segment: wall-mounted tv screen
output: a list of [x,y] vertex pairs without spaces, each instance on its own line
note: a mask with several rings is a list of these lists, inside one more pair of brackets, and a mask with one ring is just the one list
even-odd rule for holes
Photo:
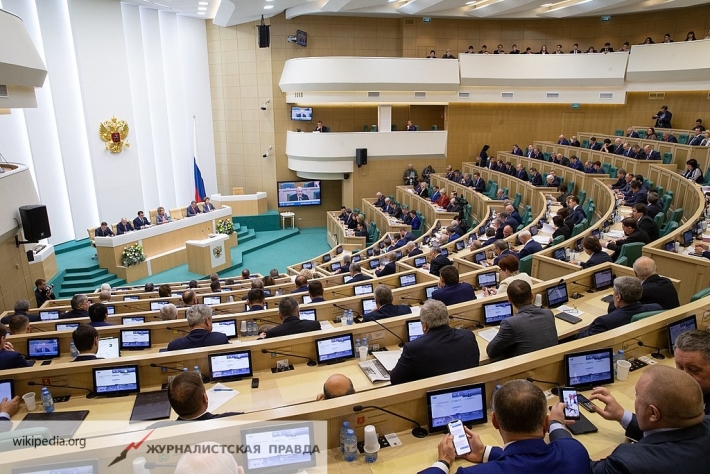
[[277,182],[279,207],[308,206],[317,205],[321,204],[321,180],[311,180],[309,181],[291,181]]
[[305,47],[307,46],[307,32],[301,30],[297,30],[296,35],[296,44],[300,46]]
[[313,117],[313,109],[310,107],[299,107],[293,106],[291,109],[291,120],[298,121],[312,121]]

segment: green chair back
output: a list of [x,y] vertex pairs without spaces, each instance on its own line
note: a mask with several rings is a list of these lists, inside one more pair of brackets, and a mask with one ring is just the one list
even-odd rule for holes
[[568,191],[569,193],[574,194],[575,183],[573,180],[569,180],[567,183]]
[[553,246],[562,243],[564,240],[564,235],[559,235],[553,239],[552,244]]
[[491,199],[495,199],[497,192],[498,188],[498,184],[496,183],[492,183],[492,185],[490,186],[490,190],[485,194]]
[[644,130],[637,130],[637,134],[639,135],[639,138],[644,139],[646,138],[646,131]]
[[618,258],[616,263],[618,264],[621,257],[625,257],[629,260],[625,266],[632,267],[634,263],[642,254],[642,250],[645,244],[643,243],[630,243],[622,246],[621,251]]
[[663,226],[661,231],[660,232],[660,237],[665,237],[676,229],[677,229],[679,225],[676,221],[670,221],[666,224],[668,225]]
[[631,320],[632,323],[655,315],[663,312],[665,310],[654,310],[656,311],[651,311],[639,313],[633,316]]
[[689,141],[689,135],[687,134],[679,134],[678,140],[679,144],[687,145]]
[[583,139],[582,144],[582,148],[588,148],[589,144],[589,140],[587,139]]
[[516,210],[519,209],[520,204],[522,199],[522,195],[521,194],[516,192],[516,194],[515,198],[513,202],[513,206]]
[[618,176],[618,167],[611,166],[609,172],[610,177],[613,178],[617,178]]
[[395,124],[391,124],[391,131],[397,131],[397,125]]
[[664,195],[662,199],[663,207],[663,213],[665,214],[669,210],[672,199],[672,197],[669,193],[669,191],[667,191]]
[[606,174],[610,174],[611,166],[612,166],[611,163],[602,163],[602,168]]
[[628,258],[624,256],[625,257],[619,257],[615,263],[619,265],[626,266],[628,266]]
[[375,124],[374,123],[371,127],[371,131],[373,132],[377,132],[378,130],[378,126]]
[[531,276],[532,270],[532,261],[533,255],[529,255],[519,260],[519,271],[522,273],[526,273]]
[[710,296],[710,288],[704,288],[706,289],[701,290],[695,294],[691,297],[690,302],[693,302],[698,300],[699,299],[704,298]]
[[663,223],[664,214],[661,212],[658,212],[654,218],[654,221],[659,228],[659,230]]
[[616,129],[618,130],[615,130],[615,136],[622,137],[624,136],[624,131],[620,129]]
[[673,156],[671,152],[666,152],[663,154],[663,158],[662,160],[663,164],[671,164],[673,159]]
[[432,125],[431,128],[431,130],[435,131],[438,130],[438,126],[436,125]]
[[584,202],[586,199],[587,194],[585,190],[580,190],[577,196],[579,199],[579,204],[581,207],[584,203]]
[[572,232],[571,237],[574,237],[578,235],[582,232],[584,231],[584,225],[581,223],[574,225]]

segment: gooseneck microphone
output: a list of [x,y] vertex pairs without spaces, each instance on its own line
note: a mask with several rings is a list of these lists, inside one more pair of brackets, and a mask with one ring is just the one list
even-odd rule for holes
[[331,294],[334,295],[346,297],[349,297],[353,295],[350,295],[334,291],[331,291]]
[[333,302],[333,306],[344,311],[353,311],[353,312],[357,317],[361,317],[362,315],[359,311],[334,303]]
[[281,355],[300,358],[307,359],[308,361],[307,365],[310,367],[316,366],[318,364],[308,356],[299,355],[291,353],[280,352],[266,349],[262,349],[262,353],[267,354],[265,353],[269,353],[277,355]]
[[661,349],[659,347],[653,346],[646,344],[641,341],[638,341],[638,346],[652,348],[657,350],[651,354],[652,357],[659,360],[665,359],[665,356],[659,352]]
[[453,315],[449,317],[451,318],[449,319],[457,319],[475,323],[476,324],[476,328],[480,329],[484,328],[484,325],[479,321],[474,319],[468,318],[463,317],[459,315]]
[[375,319],[371,320],[381,327],[391,334],[395,336],[400,342],[398,345],[398,347],[402,348],[404,344],[404,340],[399,336],[391,330]]
[[182,329],[171,327],[165,327],[165,329],[169,330],[174,331],[185,334],[189,334],[191,332]]
[[31,332],[39,331],[40,332],[46,332],[46,330],[38,327],[32,326],[30,326]]
[[150,366],[155,368],[159,368],[169,370],[171,370],[179,372],[183,372],[188,370],[185,366],[181,369],[171,367],[157,364],[155,363],[151,363]]
[[526,381],[533,382],[542,383],[556,386],[550,391],[554,395],[559,396],[560,392],[561,392],[560,387],[560,386],[557,382],[547,381],[536,379],[532,377],[526,377]]
[[420,425],[417,421],[395,413],[386,409],[376,406],[367,406],[357,405],[353,407],[353,412],[359,412],[368,408],[372,409],[376,409],[387,413],[410,422],[417,426],[412,430],[412,435],[417,438],[424,438],[428,436],[428,431]]
[[39,383],[32,381],[28,381],[26,385],[33,386],[53,387],[58,388],[68,388],[81,390],[85,390],[87,393],[86,398],[89,399],[95,398],[95,394],[94,394],[93,390],[83,387],[67,385],[58,385],[46,383]]
[[420,298],[412,297],[405,297],[401,296],[400,299],[401,300],[412,300],[417,301],[420,305],[424,304],[424,300],[423,302]]
[[587,288],[587,293],[594,293],[594,289],[592,287],[576,281],[573,281],[572,284],[578,285],[583,287],[586,288]]

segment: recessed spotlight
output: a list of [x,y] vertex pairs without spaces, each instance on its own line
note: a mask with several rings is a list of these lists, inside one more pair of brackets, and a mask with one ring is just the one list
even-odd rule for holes
[[202,1],[197,4],[201,5],[208,5],[208,2]]
[[198,15],[205,15],[205,12],[198,12]]
[[198,7],[198,11],[206,11],[207,9],[207,7],[201,6],[202,7]]
[[470,2],[466,2],[465,5],[474,5],[479,2],[477,1],[468,1]]
[[265,10],[272,9],[275,7],[272,5],[268,5],[264,7]]
[[541,8],[547,8],[552,6],[554,4],[548,3],[544,4],[543,5],[542,3]]

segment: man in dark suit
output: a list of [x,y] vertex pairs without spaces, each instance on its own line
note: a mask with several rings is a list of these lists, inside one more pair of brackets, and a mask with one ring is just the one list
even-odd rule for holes
[[200,208],[197,205],[195,200],[194,200],[190,202],[192,203],[187,207],[187,217],[192,217],[197,215],[202,212]]
[[479,193],[485,193],[486,183],[478,172],[475,172],[473,176],[473,183],[472,183],[475,191]]
[[78,362],[99,359],[96,355],[98,348],[98,331],[92,326],[88,324],[81,324],[72,332],[72,339],[79,354],[72,362]]
[[284,336],[303,333],[322,329],[318,321],[305,320],[301,320],[299,316],[299,306],[296,300],[290,297],[285,297],[280,300],[279,305],[279,316],[281,320],[281,324],[270,329],[264,333],[260,334],[259,338],[268,338]]
[[622,228],[627,238],[614,241],[608,241],[603,244],[605,247],[613,251],[612,260],[616,261],[619,256],[622,246],[631,243],[642,243],[646,244],[650,243],[650,239],[647,233],[639,228],[636,219],[630,217],[624,219],[622,222]]
[[659,203],[659,199],[657,191],[651,191],[647,193],[647,213],[649,217],[654,218],[659,213],[663,212],[663,206]]
[[369,276],[361,273],[361,266],[359,262],[355,262],[350,264],[350,274],[352,277],[349,283],[355,283],[367,280],[373,279]]
[[523,156],[523,152],[521,148],[516,144],[514,144],[512,149],[511,153],[519,156]]
[[107,222],[103,221],[105,222],[101,222],[101,226],[95,229],[95,236],[98,237],[113,237],[114,235],[112,229],[108,226]]
[[428,187],[426,182],[425,181],[421,181],[418,188],[416,192],[419,196],[425,199],[428,198]]
[[70,302],[71,310],[60,315],[60,319],[79,318],[88,318],[89,316],[88,310],[90,305],[88,298],[85,294],[77,294],[72,297]]
[[584,166],[583,164],[576,155],[572,155],[570,158],[571,162],[570,166],[571,168],[579,171],[584,172]]
[[643,304],[639,302],[643,293],[641,281],[634,277],[624,276],[615,278],[613,286],[613,302],[615,309],[607,314],[596,318],[589,327],[577,334],[577,339],[601,333],[630,323],[633,316],[639,313],[650,311],[662,310],[663,308],[657,303]]
[[400,359],[390,374],[390,384],[399,384],[475,367],[479,365],[480,352],[474,334],[469,330],[450,328],[449,323],[449,316],[445,305],[441,301],[428,300],[421,307],[420,318],[424,335],[404,345]]
[[518,257],[517,253],[510,249],[509,248],[509,244],[506,240],[499,239],[494,242],[494,246],[493,250],[495,256],[492,263],[493,265],[497,265],[499,261],[503,256],[508,255],[513,255],[517,258]]
[[687,331],[677,336],[674,347],[674,356],[676,368],[684,371],[698,382],[703,392],[703,397],[705,405],[705,414],[710,416],[710,332],[703,330],[695,330],[693,331]]
[[7,341],[8,330],[6,326],[0,323],[0,349],[0,370],[28,367],[29,364],[22,354],[14,351],[12,344]]
[[697,382],[683,371],[660,365],[646,367],[636,385],[635,414],[624,410],[606,388],[596,387],[589,398],[604,403],[604,408],[596,406],[595,411],[605,419],[618,421],[626,430],[626,437],[640,440],[635,444],[621,443],[607,458],[591,463],[591,474],[605,474],[628,473],[662,474],[681,471],[691,473],[710,472],[710,456],[706,453],[710,442],[710,419],[704,415],[703,394]]
[[133,220],[133,226],[136,230],[140,230],[145,227],[149,227],[151,225],[149,220],[144,216],[144,212],[142,211],[138,211],[137,217]]
[[536,307],[532,305],[533,297],[531,287],[528,283],[522,280],[515,280],[508,285],[507,293],[508,299],[516,312],[515,316],[502,320],[498,333],[489,343],[486,350],[488,355],[491,359],[506,359],[538,350],[557,345],[558,339],[554,315],[550,310]]
[[88,311],[89,317],[91,321],[89,325],[96,327],[112,326],[112,324],[107,322],[108,311],[106,306],[102,303],[95,303],[90,305]]
[[299,186],[299,187],[296,188],[296,192],[295,194],[291,194],[288,199],[290,202],[305,201],[311,200],[310,199],[310,198],[305,192],[304,194],[303,188]]
[[637,132],[632,128],[634,127],[629,127],[625,136],[631,138],[639,138],[639,136]]
[[602,146],[599,142],[598,144],[596,137],[590,137],[588,148],[592,150],[598,151],[601,150]]
[[569,146],[569,142],[565,137],[563,134],[561,134],[558,139],[558,140],[557,144],[560,145]]
[[647,208],[645,203],[637,203],[632,206],[631,213],[631,217],[637,219],[638,228],[646,232],[652,242],[659,238],[659,229],[653,218],[647,215]]
[[37,322],[41,320],[40,316],[37,314],[31,314],[28,312],[30,308],[30,304],[28,300],[19,300],[14,303],[14,314],[9,314],[0,319],[0,323],[7,325],[10,319],[14,316],[19,315],[27,317],[29,322]]
[[515,177],[523,181],[528,181],[528,175],[523,166],[521,162],[516,165],[516,172]]
[[184,372],[174,377],[174,378],[168,386],[168,398],[171,406],[178,416],[178,420],[183,421],[199,421],[232,416],[242,414],[241,412],[227,412],[220,414],[213,414],[207,411],[209,400],[200,375],[194,372]]
[[626,195],[622,205],[632,206],[638,203],[647,203],[647,191],[642,185],[640,181],[634,180],[629,184],[630,193],[627,198]]
[[380,208],[384,207],[385,201],[385,197],[381,192],[377,192],[376,195],[376,201],[372,204],[376,207]]
[[530,169],[531,173],[530,182],[533,186],[539,187],[543,185],[543,182],[542,177],[535,167]]
[[407,256],[410,257],[418,256],[423,254],[423,251],[417,246],[416,242],[412,241],[409,241],[405,247]]
[[387,259],[387,263],[383,266],[381,265],[375,272],[376,277],[382,277],[395,274],[396,272],[396,253],[393,251],[387,254],[385,258]]
[[527,230],[522,230],[518,235],[519,239],[523,245],[523,247],[518,253],[518,258],[521,259],[525,257],[533,254],[542,250],[541,244],[533,239],[530,232]]
[[658,275],[655,262],[651,258],[643,256],[637,259],[633,265],[634,273],[642,284],[643,293],[640,302],[644,304],[657,303],[665,310],[676,308],[680,306],[678,294],[672,282],[667,278]]
[[315,280],[308,283],[308,293],[311,299],[311,303],[325,302],[325,300],[323,296],[324,294],[323,284],[319,281]]
[[167,347],[168,351],[188,349],[225,344],[229,343],[227,336],[221,332],[212,332],[212,310],[209,306],[202,304],[197,304],[189,308],[186,312],[186,317],[190,331],[187,336],[171,341]]
[[661,156],[659,152],[654,150],[653,149],[650,145],[646,145],[644,148],[645,160],[656,160],[660,161],[661,160]]
[[441,195],[440,191],[438,186],[434,186],[433,189],[433,193],[430,200],[432,201],[430,202],[436,202],[440,199]]
[[442,302],[447,306],[477,299],[476,298],[473,288],[469,283],[463,283],[459,282],[459,271],[452,265],[441,268],[438,286],[440,288],[434,291],[431,298]]
[[689,141],[688,145],[693,146],[700,146],[702,143],[704,137],[703,136],[700,129],[696,127],[694,130],[695,134]]
[[117,225],[117,235],[121,235],[134,230],[134,228],[130,222],[124,217],[123,217],[119,223]]
[[[516,472],[528,474],[569,473],[587,473],[589,469],[588,452],[581,443],[573,438],[565,428],[564,403],[559,402],[553,406],[548,414],[546,397],[542,390],[527,380],[512,380],[503,385],[496,393],[494,401],[495,410],[492,414],[492,423],[498,430],[505,444],[505,448],[485,446],[477,433],[465,428],[471,452],[463,456],[465,460],[479,464],[469,467],[460,467],[456,474],[495,474]],[[440,443],[438,449],[440,459],[431,467],[418,474],[446,474],[456,458],[452,435],[447,433]],[[544,437],[549,432],[550,444],[545,442]]]
[[663,134],[662,141],[670,143],[678,143],[677,139],[674,135],[667,131],[666,130]]
[[446,257],[441,255],[441,251],[440,247],[435,245],[431,247],[430,254],[429,273],[436,276],[440,276],[440,270],[445,266],[454,264]]
[[294,283],[296,287],[293,291],[292,290],[290,294],[307,292],[308,290],[308,282],[307,278],[303,275],[299,275],[295,278]]
[[568,227],[573,228],[573,226],[582,222],[586,217],[584,211],[580,205],[578,196],[569,196],[568,201],[568,205],[571,209],[570,214],[566,221]]
[[482,247],[485,247],[493,244],[498,240],[496,236],[496,229],[492,227],[487,227],[485,235],[485,239],[482,243]]
[[409,305],[393,305],[393,294],[389,287],[382,285],[378,285],[375,289],[374,294],[376,306],[376,309],[368,313],[363,316],[363,321],[366,322],[407,314],[411,314],[411,309]]
[[386,197],[385,201],[385,205],[382,207],[382,211],[387,214],[393,214],[395,210],[395,206],[392,204],[390,199]]
[[251,288],[247,294],[246,298],[248,306],[247,312],[261,311],[265,309],[265,294],[263,288]]
[[663,105],[658,113],[652,116],[652,119],[656,119],[655,128],[672,128],[671,122],[672,118],[672,113],[668,109],[667,105]]
[[554,227],[556,228],[552,235],[552,239],[553,239],[559,236],[563,236],[565,241],[571,237],[571,230],[564,222],[564,218],[558,215],[554,215],[552,219]]

